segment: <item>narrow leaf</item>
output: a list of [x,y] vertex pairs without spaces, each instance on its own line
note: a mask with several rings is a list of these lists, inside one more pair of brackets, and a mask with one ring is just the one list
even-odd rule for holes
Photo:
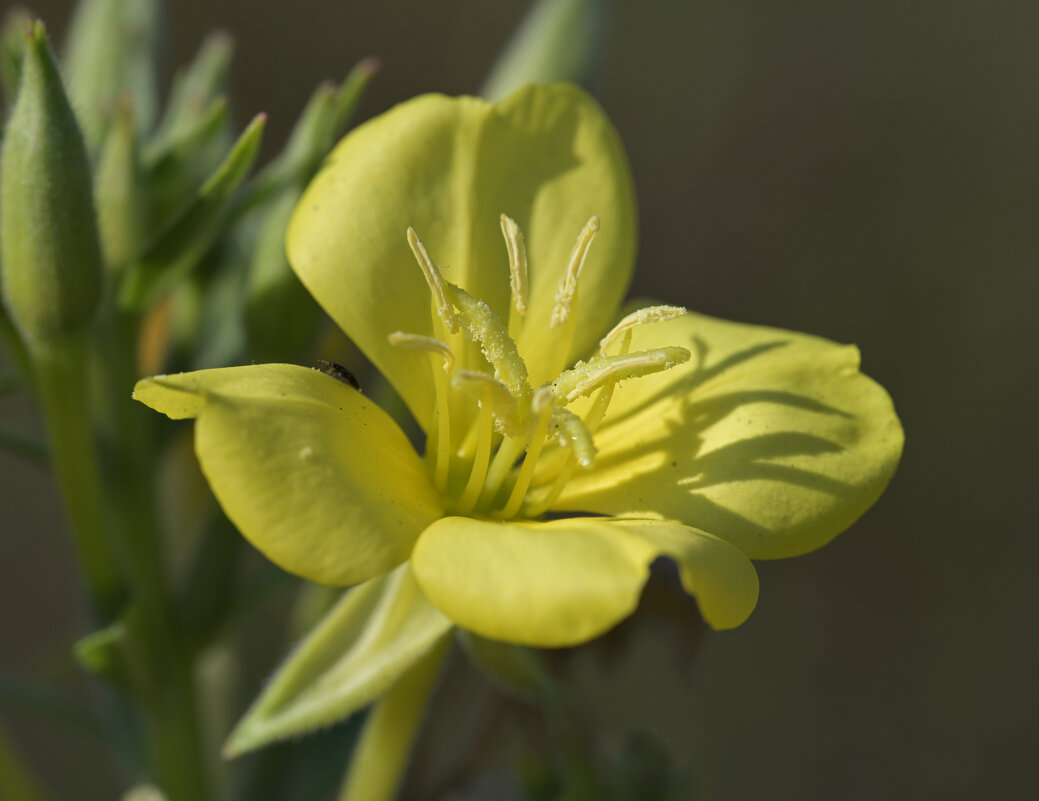
[[234,48],[232,37],[225,32],[213,32],[206,38],[189,67],[176,75],[166,111],[148,146],[153,151],[163,151],[173,142],[183,139],[203,119],[214,100],[226,93],[228,75]]
[[119,291],[119,305],[127,309],[144,309],[152,304],[194,268],[221,230],[221,223],[235,192],[246,176],[257,154],[266,118],[262,113],[253,120],[217,170],[200,189],[193,201],[126,274]]
[[296,124],[283,150],[263,171],[251,185],[238,210],[239,214],[286,190],[301,191],[312,177],[353,114],[365,90],[380,66],[375,58],[367,58],[357,64],[338,88],[330,83],[324,83],[316,89]]
[[588,87],[596,69],[607,10],[608,0],[538,0],[502,53],[479,93],[488,100],[499,101],[524,85],[560,82],[569,82]]
[[448,634],[452,625],[421,593],[411,574],[408,563],[386,574],[356,587],[333,608],[278,671],[273,680],[233,732],[225,749],[226,756],[235,756],[277,740],[304,733],[341,720],[376,699]]
[[160,146],[150,145],[142,155],[151,199],[150,215],[152,224],[160,229],[182,209],[205,180],[220,164],[232,141],[227,97],[220,96],[213,99],[200,115],[174,137],[163,141]]

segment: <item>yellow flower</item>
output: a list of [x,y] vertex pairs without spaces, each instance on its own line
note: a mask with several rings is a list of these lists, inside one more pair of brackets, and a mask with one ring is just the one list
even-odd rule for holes
[[226,512],[248,539],[283,568],[317,582],[346,586],[375,578],[410,560],[395,579],[441,630],[452,623],[489,638],[537,646],[567,646],[592,639],[632,612],[654,558],[669,557],[712,627],[731,628],[747,619],[759,590],[751,559],[786,557],[816,549],[847,527],[877,499],[894,472],[904,438],[884,389],[858,371],[858,350],[802,334],[725,322],[658,305],[619,315],[635,255],[636,209],[626,162],[614,129],[595,103],[574,87],[544,86],[524,89],[496,106],[473,98],[417,97],[359,128],[340,144],[299,203],[288,237],[290,262],[312,294],[395,387],[427,436],[423,458],[392,419],[356,389],[318,370],[289,365],[257,365],[151,378],[138,383],[134,397],[173,418],[196,418],[196,449],[206,476]]

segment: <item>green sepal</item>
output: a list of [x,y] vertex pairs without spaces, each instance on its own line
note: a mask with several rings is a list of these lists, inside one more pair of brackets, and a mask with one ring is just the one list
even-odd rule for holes
[[147,235],[148,217],[148,197],[143,175],[132,103],[126,96],[117,105],[97,166],[94,179],[94,192],[101,245],[106,268],[110,274],[118,274],[140,254]]
[[0,89],[3,93],[5,101],[5,108],[9,110],[16,99],[21,72],[25,35],[31,23],[31,18],[28,12],[22,8],[16,7],[8,10],[0,32]]
[[222,229],[222,221],[236,191],[246,176],[257,154],[267,116],[262,114],[254,118],[215,173],[204,183],[193,201],[148,249],[141,259],[127,271],[119,289],[118,302],[123,309],[146,309],[185,277],[199,262]]
[[451,622],[427,601],[414,581],[407,563],[386,574],[359,585],[338,602],[278,671],[266,689],[235,728],[225,748],[225,756],[236,756],[266,744],[335,723],[375,700],[442,640],[452,628]]
[[594,77],[605,24],[608,0],[539,0],[528,14],[503,51],[481,88],[480,95],[492,101],[500,101],[524,85],[569,82],[588,87]]
[[90,151],[96,151],[104,140],[109,121],[109,109],[118,97],[128,92],[132,96],[139,130],[147,130],[154,122],[158,101],[154,60],[159,28],[160,0],[84,0],[78,5],[65,46],[63,64],[68,80],[69,94],[77,111]]
[[559,700],[562,695],[562,690],[550,672],[543,659],[536,650],[526,647],[484,638],[470,632],[460,630],[458,638],[470,660],[479,668],[500,688],[523,699],[545,703]]
[[103,278],[102,261],[93,205],[91,172],[82,136],[64,89],[41,22],[27,30],[21,87],[6,130],[0,157],[0,270],[3,297],[14,325],[31,351],[34,344],[83,332],[92,321],[100,296]]

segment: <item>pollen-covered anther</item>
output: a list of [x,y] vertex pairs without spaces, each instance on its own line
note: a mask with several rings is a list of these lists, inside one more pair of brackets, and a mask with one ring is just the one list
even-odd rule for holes
[[479,404],[488,403],[498,430],[508,436],[518,436],[522,430],[522,424],[519,417],[517,401],[503,382],[484,372],[465,369],[460,369],[452,376],[451,383],[454,389],[476,398]]
[[500,219],[501,228],[509,257],[510,273],[510,286],[513,304],[517,312],[521,315],[526,315],[529,294],[528,281],[528,266],[526,250],[523,235],[516,222],[505,214],[501,214]]
[[595,390],[612,379],[618,381],[659,372],[684,363],[690,358],[690,352],[684,348],[672,346],[616,356],[599,355],[577,365],[561,374],[552,384],[556,396],[568,403]]
[[400,331],[396,331],[388,335],[388,341],[395,346],[419,350],[440,354],[443,358],[444,371],[450,373],[455,363],[455,356],[448,344],[437,338]]
[[578,280],[592,242],[599,229],[600,225],[598,216],[592,216],[580,233],[572,251],[566,270],[560,282],[556,295],[550,323],[552,327],[557,327],[566,323],[570,316],[578,285]]
[[615,342],[617,338],[639,326],[647,324],[672,320],[687,314],[687,310],[683,307],[664,305],[657,305],[640,309],[627,315],[608,333],[600,341],[600,352],[605,355],[609,346]]
[[592,433],[580,417],[562,407],[555,407],[552,411],[550,426],[554,431],[556,441],[562,446],[571,449],[578,463],[585,469],[589,469],[594,466],[594,459],[597,451],[593,441]]
[[450,333],[457,333],[459,322],[445,293],[444,282],[439,269],[432,261],[414,229],[410,227],[406,230],[409,245],[418,263],[429,286],[438,315]]

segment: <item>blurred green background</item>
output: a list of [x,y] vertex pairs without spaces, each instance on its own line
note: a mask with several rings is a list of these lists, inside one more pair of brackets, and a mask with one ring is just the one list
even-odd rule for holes
[[[1031,762],[1039,739],[1037,611],[1036,437],[1039,160],[1035,156],[1039,121],[1039,3],[770,0],[615,0],[597,93],[625,141],[640,198],[641,246],[634,293],[719,316],[806,331],[861,346],[865,371],[889,388],[908,434],[904,462],[886,495],[861,521],[825,549],[800,559],[759,564],[762,587],[758,611],[738,631],[706,634],[692,663],[672,663],[665,639],[646,635],[604,674],[590,669],[585,685],[604,724],[655,731],[696,777],[699,799],[1039,798],[1039,779]],[[238,41],[232,91],[240,124],[260,110],[271,114],[266,152],[273,152],[318,81],[341,78],[360,57],[377,54],[384,64],[361,109],[364,118],[420,92],[473,93],[526,8],[526,0],[385,0],[378,2],[179,0],[169,4],[167,70],[187,61],[207,29],[226,27]],[[0,453],[0,673],[77,684],[65,654],[82,629],[76,580],[50,482],[41,471]],[[22,710],[3,714],[20,742],[61,797],[96,798],[115,791],[91,747]],[[32,2],[60,42],[72,3]],[[0,398],[0,414],[8,425],[38,426],[23,404]]]

